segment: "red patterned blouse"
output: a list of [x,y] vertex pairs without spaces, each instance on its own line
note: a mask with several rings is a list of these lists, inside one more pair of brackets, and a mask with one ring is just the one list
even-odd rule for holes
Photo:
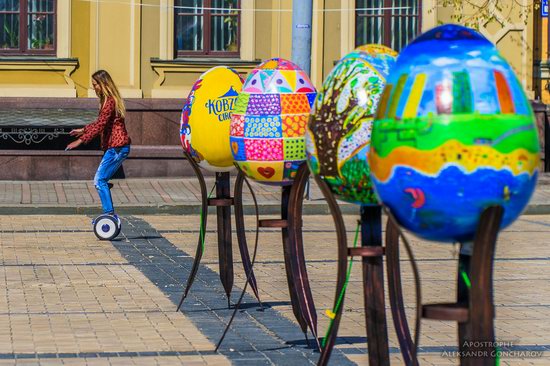
[[87,144],[97,136],[101,135],[101,147],[104,151],[113,147],[120,147],[131,144],[131,141],[127,132],[124,118],[117,115],[116,108],[116,104],[114,98],[108,98],[104,103],[99,113],[97,120],[89,124],[84,127],[84,133],[79,139],[85,144]]

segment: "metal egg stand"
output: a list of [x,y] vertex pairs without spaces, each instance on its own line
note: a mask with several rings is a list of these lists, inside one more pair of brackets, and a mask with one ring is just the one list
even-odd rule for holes
[[497,238],[504,211],[503,206],[490,206],[482,212],[473,243],[460,243],[461,247],[458,261],[457,292],[457,301],[452,303],[442,303],[422,304],[420,294],[419,281],[417,281],[417,323],[415,341],[412,341],[404,310],[399,262],[399,229],[391,213],[386,236],[386,251],[388,263],[388,283],[392,314],[402,354],[407,365],[418,365],[417,352],[420,318],[438,320],[454,321],[458,323],[458,348],[461,366],[471,366],[494,365],[497,359],[497,353],[494,328],[493,269]]
[[[180,301],[177,308],[178,312],[189,293],[197,274],[204,249],[204,240],[206,229],[208,213],[208,206],[216,207],[217,215],[218,251],[219,259],[220,278],[226,294],[229,308],[231,294],[234,280],[233,265],[231,218],[231,206],[235,206],[235,200],[230,193],[230,172],[216,172],[215,176],[216,198],[209,198],[207,192],[206,183],[200,167],[193,157],[184,149],[184,154],[187,160],[191,165],[199,181],[201,193],[201,213],[200,232],[193,265]],[[248,274],[247,279],[253,291],[261,306],[256,280],[252,268],[250,256],[247,247],[239,239],[239,248],[244,269]],[[242,221],[242,209],[240,213]]]
[[[382,206],[361,206],[360,214],[361,238],[361,247],[349,248],[347,242],[346,230],[342,214],[334,196],[324,180],[314,177],[327,202],[335,224],[338,245],[338,260],[336,294],[333,309],[334,313],[318,364],[325,365],[329,362],[330,356],[335,343],[340,322],[342,315],[348,266],[348,257],[358,256],[362,257],[364,293],[369,356],[369,363],[373,365],[389,365],[389,352],[385,310],[383,270],[383,263],[384,249],[382,245]],[[306,163],[300,166],[294,183],[297,197],[303,197],[307,180],[310,174]],[[292,209],[292,214],[301,218],[302,202],[301,199]],[[298,227],[291,227],[291,232],[295,236],[302,236]],[[290,221],[299,222],[302,220],[295,219]]]
[[[259,306],[263,309],[253,268],[254,259],[251,260],[247,245],[243,204],[243,186],[245,182],[254,194],[243,173],[239,171],[235,181],[234,196],[230,197],[230,173],[216,173],[216,198],[208,198],[205,180],[200,167],[194,159],[188,152],[184,150],[184,155],[191,165],[199,181],[201,192],[201,213],[200,233],[192,269],[177,309],[179,311],[193,284],[197,274],[204,249],[204,236],[206,228],[208,207],[214,205],[217,209],[217,223],[220,278],[226,294],[229,308],[231,304],[230,299],[234,279],[233,270],[231,219],[231,206],[233,206],[238,243],[241,256],[246,275],[247,283],[236,305],[231,319],[217,347],[219,347],[239,307],[247,285],[250,285],[255,296],[258,300]],[[302,219],[293,214],[289,220],[289,208],[295,205],[294,185],[282,187],[281,204],[281,219],[271,219],[257,220],[257,228],[280,228],[282,233],[283,251],[288,285],[293,312],[307,340],[308,327],[317,341],[317,317],[307,275],[301,237],[301,229],[298,223]],[[255,258],[257,238],[253,257]],[[289,235],[291,227],[293,235]]]
[[[386,256],[389,298],[393,321],[405,365],[419,365],[417,354],[420,330],[420,318],[458,322],[458,348],[461,366],[494,365],[497,357],[494,328],[493,273],[494,256],[497,238],[504,209],[500,206],[492,206],[485,209],[480,218],[476,234],[473,243],[462,243],[458,262],[457,299],[456,303],[422,304],[419,272],[410,245],[388,207],[382,206],[360,206],[361,247],[348,247],[344,222],[339,206],[327,183],[322,178],[314,177],[326,200],[335,224],[338,244],[338,268],[334,307],[334,315],[318,364],[323,366],[328,363],[335,343],[342,314],[349,257],[357,256],[362,258],[365,310],[369,365],[390,365],[384,294],[383,256]],[[401,277],[399,245],[401,239],[410,257],[415,281],[417,314],[414,339],[411,335],[405,312]],[[294,183],[294,202],[290,207],[290,234],[301,248],[301,215],[303,195],[309,173],[307,164],[301,164]],[[382,211],[388,216],[384,246],[382,242]]]
[[[317,315],[307,273],[303,245],[302,234],[301,215],[292,214],[294,208],[303,198],[296,189],[295,181],[290,185],[283,186],[281,193],[281,219],[268,219],[258,220],[257,228],[281,228],[283,252],[287,282],[293,313],[306,339],[308,327],[318,345],[317,322]],[[239,173],[243,178],[235,183],[235,192],[236,208],[242,204],[242,187],[244,179],[243,173]],[[246,246],[245,228],[244,220],[238,219],[236,223],[236,231],[240,241]],[[238,208],[239,214],[235,217],[242,217],[242,208]],[[235,311],[239,310],[237,304]],[[251,269],[250,276],[253,273]]]

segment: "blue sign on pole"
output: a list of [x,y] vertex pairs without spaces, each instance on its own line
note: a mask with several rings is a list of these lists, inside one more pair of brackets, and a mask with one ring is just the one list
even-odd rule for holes
[[542,0],[541,5],[541,17],[548,17],[548,0]]

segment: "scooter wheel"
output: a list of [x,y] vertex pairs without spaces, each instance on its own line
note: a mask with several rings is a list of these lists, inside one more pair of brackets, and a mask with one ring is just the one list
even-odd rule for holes
[[119,219],[110,215],[100,215],[94,220],[93,225],[93,229],[95,234],[98,239],[103,240],[111,240],[115,238],[120,234],[121,228],[121,223]]

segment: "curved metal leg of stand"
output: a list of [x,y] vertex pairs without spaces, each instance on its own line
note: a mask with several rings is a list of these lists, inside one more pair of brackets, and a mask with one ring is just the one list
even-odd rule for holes
[[[289,200],[291,192],[291,187],[283,187],[281,207],[281,220],[264,220],[267,227],[278,227],[282,229],[283,248],[284,252],[285,267],[290,296],[293,312],[302,330],[307,337],[307,329],[308,325],[306,318],[303,314],[296,285],[300,288],[302,284],[297,282],[296,259],[292,257],[293,249],[292,244],[293,240],[289,233],[289,204]],[[253,263],[250,262],[249,254],[246,242],[244,218],[242,204],[242,191],[244,179],[244,175],[240,172],[235,183],[235,189],[234,200],[236,216],[236,227],[239,240],[239,246],[247,275],[248,282],[253,288],[255,293],[259,301],[255,278],[253,274]],[[235,311],[216,348],[218,349],[225,336],[235,315]],[[243,296],[241,296],[235,310],[237,309]],[[258,227],[263,226],[258,219]],[[257,237],[256,242],[255,249],[257,246]]]
[[[346,230],[342,215],[338,205],[327,184],[321,179],[315,176],[316,181],[328,203],[331,214],[335,223],[338,246],[338,256],[337,279],[335,300],[333,309],[336,309],[335,316],[330,325],[327,337],[324,343],[318,365],[324,366],[328,364],[333,347],[335,343],[342,314],[345,293],[343,293],[346,280],[348,261],[348,252]],[[342,300],[339,302],[339,296],[342,296]]]
[[246,239],[243,206],[242,198],[244,177],[243,173],[239,171],[235,182],[234,193],[234,197],[235,219],[238,242],[241,257],[247,278],[247,280],[260,304],[260,308],[264,309],[259,296],[257,282],[253,270],[253,266],[251,262],[250,256]]
[[390,363],[387,326],[384,291],[384,278],[383,257],[382,234],[382,210],[381,206],[367,206],[365,205],[361,207],[361,249],[380,250],[380,255],[362,255],[364,298],[368,347],[369,364],[372,365],[388,366]]
[[386,229],[386,261],[388,281],[388,287],[389,297],[393,321],[396,332],[403,357],[405,365],[418,365],[415,342],[412,340],[405,312],[402,289],[400,263],[399,262],[399,246],[400,230],[391,215],[388,219]]
[[[218,250],[218,258],[220,274],[220,279],[224,288],[227,297],[228,309],[230,306],[230,301],[234,280],[232,242],[231,219],[231,206],[216,206],[217,216]],[[227,172],[220,173],[216,171],[216,199],[230,199],[230,174]]]
[[207,222],[208,206],[208,201],[206,184],[202,173],[198,165],[190,155],[185,150],[184,153],[185,157],[190,163],[199,181],[201,192],[201,197],[202,201],[201,206],[201,212],[200,233],[194,261],[187,283],[185,290],[177,307],[178,312],[183,302],[187,296],[197,274],[204,249],[204,240]]
[[[246,281],[239,298],[235,305],[234,310],[221,337],[216,346],[215,352],[217,352],[225,338],[239,309],[246,291],[248,284],[256,284],[255,279],[253,276],[253,268],[257,254],[259,234],[259,217],[257,200],[251,186],[242,173],[240,173],[237,179],[236,186],[236,212],[238,212],[238,230],[241,240],[239,240],[239,244],[244,244],[244,248],[241,248],[241,255],[243,258],[243,263],[248,263],[244,265],[246,269]],[[255,206],[256,226],[256,231],[252,262],[249,263],[250,259],[248,253],[248,249],[246,245],[246,238],[244,234],[244,220],[242,206],[242,185],[244,179],[250,191]],[[259,299],[257,289],[255,289],[254,292],[260,304],[261,309],[263,312],[263,305]],[[243,256],[246,255],[246,261]]]
[[[387,230],[386,249],[390,300],[394,323],[406,365],[418,365],[416,348],[418,344],[420,323],[420,315],[425,318],[441,320],[453,320],[459,322],[459,350],[467,355],[473,353],[482,357],[461,357],[460,364],[464,366],[477,366],[494,365],[495,361],[493,283],[493,265],[496,242],[504,209],[500,206],[494,206],[486,209],[481,216],[478,226],[473,247],[463,243],[459,260],[459,280],[457,288],[457,303],[430,304],[426,305],[421,304],[420,284],[417,267],[409,244],[400,231],[391,213],[387,210],[389,218]],[[399,236],[402,236],[413,267],[416,285],[417,301],[417,319],[414,343],[411,339],[403,305],[402,289],[399,264]],[[468,283],[462,278],[463,272],[469,279]]]
[[287,222],[287,226],[281,228],[282,234],[283,250],[286,274],[287,281],[292,308],[294,314],[307,340],[307,331],[308,325],[300,304],[299,297],[296,286],[297,281],[295,277],[295,274],[292,269],[292,264],[293,260],[291,250],[291,239],[289,236],[288,223],[289,203],[291,188],[291,186],[284,186],[282,190],[281,209],[281,219]]
[[303,163],[299,168],[291,189],[289,200],[289,212],[288,227],[290,240],[288,242],[289,246],[291,270],[294,274],[294,283],[302,314],[314,338],[319,349],[321,349],[318,338],[317,325],[317,314],[309,282],[306,265],[303,245],[302,224],[302,213],[303,199],[307,182],[309,171],[306,163]]
[[[495,364],[495,347],[493,285],[493,265],[497,238],[504,210],[501,206],[494,206],[488,208],[482,213],[474,241],[471,259],[466,256],[461,256],[463,263],[469,261],[469,268],[471,287],[468,291],[459,291],[459,297],[458,302],[467,303],[469,308],[468,322],[459,323],[459,350],[474,353],[481,357],[462,357],[460,363],[464,366],[482,366]],[[463,266],[463,270],[468,270],[467,266]],[[474,346],[467,346],[473,344]]]

